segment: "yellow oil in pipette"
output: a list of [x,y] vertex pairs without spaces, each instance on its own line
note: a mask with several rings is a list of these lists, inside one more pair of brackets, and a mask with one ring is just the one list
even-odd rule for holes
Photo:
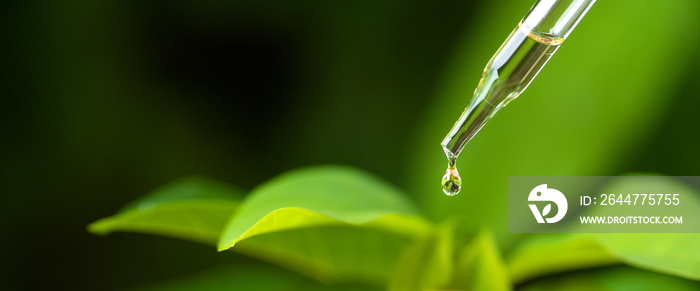
[[522,93],[528,86],[596,0],[540,0],[535,5],[509,36],[490,60],[487,65],[472,98],[463,113],[441,143],[448,160],[448,167],[442,179],[442,188],[444,193],[450,196],[458,194],[461,189],[462,183],[456,167],[457,158],[465,146],[493,115]]
[[448,168],[442,181],[445,194],[452,196],[457,194],[461,188],[461,181],[456,168],[456,160],[460,149],[479,131],[486,121],[509,102],[522,93],[549,59],[563,41],[539,34],[532,30],[527,31],[520,25],[509,37],[494,56],[485,69],[481,80],[475,92],[474,101],[465,111],[442,143],[448,158]]

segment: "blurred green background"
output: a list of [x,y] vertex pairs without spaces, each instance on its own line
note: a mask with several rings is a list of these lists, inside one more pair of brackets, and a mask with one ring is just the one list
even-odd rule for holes
[[4,3],[1,11],[4,31],[3,92],[0,102],[0,220],[4,226],[0,246],[0,289],[117,289],[177,277],[236,260],[242,264],[261,265],[257,261],[230,252],[216,253],[211,247],[171,239],[133,234],[116,234],[104,239],[87,233],[84,225],[116,211],[123,205],[159,185],[189,174],[202,174],[248,189],[282,172],[302,166],[331,163],[352,165],[371,172],[407,191],[435,221],[457,215],[470,224],[492,226],[503,248],[516,238],[505,233],[505,188],[508,175],[613,175],[638,171],[677,175],[700,175],[698,144],[700,93],[696,90],[699,4],[689,1],[599,1],[526,92],[501,113],[466,148],[459,164],[466,186],[461,195],[447,199],[438,186],[446,162],[438,144],[464,108],[489,58],[533,3],[526,1],[221,1],[61,1]]

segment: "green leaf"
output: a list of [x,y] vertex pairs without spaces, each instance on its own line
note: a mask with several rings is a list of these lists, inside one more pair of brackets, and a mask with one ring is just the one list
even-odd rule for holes
[[130,203],[119,211],[122,213],[133,210],[143,210],[171,202],[189,200],[243,200],[244,191],[222,182],[210,178],[199,176],[188,176],[166,184],[157,188],[140,198]]
[[[271,199],[291,203],[302,201],[301,205],[317,204],[313,209],[321,209],[324,202],[329,204],[342,203],[347,212],[339,211],[341,220],[302,208],[275,209],[257,224],[245,240],[236,245],[235,251],[279,265],[324,282],[358,281],[380,286],[385,285],[398,259],[400,251],[411,241],[412,237],[429,231],[430,225],[419,216],[406,214],[418,212],[395,189],[359,171],[337,167],[318,167],[310,171],[301,170],[270,182],[273,188],[281,186],[280,191],[296,188],[296,197],[288,197],[273,190]],[[163,187],[130,205],[117,215],[103,219],[90,225],[90,231],[97,233],[106,233],[117,230],[142,232],[159,234],[211,243],[216,241],[234,210],[239,204],[227,187],[203,178],[195,178],[183,180]],[[363,199],[363,203],[353,206],[343,199],[352,199],[349,189],[357,192],[356,198]],[[318,190],[333,195],[341,194],[342,199],[326,199]],[[290,187],[285,177],[302,177]],[[332,185],[321,189],[315,187],[324,183]],[[304,204],[304,199],[315,199],[309,203]],[[281,220],[283,224],[274,223],[275,219]],[[355,214],[350,207],[358,209]]]
[[508,270],[512,279],[515,284],[540,276],[591,267],[614,264],[620,262],[596,240],[592,238],[575,234],[536,234],[530,236],[521,243],[517,244],[516,248],[510,254],[508,258]]
[[410,238],[396,235],[383,230],[351,225],[331,225],[316,227],[295,229],[268,233],[251,237],[240,242],[232,250],[242,253],[285,267],[323,282],[362,282],[376,286],[385,286],[392,272],[396,265],[401,251],[411,242]]
[[592,236],[599,241],[602,246],[624,263],[641,268],[682,277],[695,280],[700,280],[700,254],[697,249],[700,249],[700,234],[696,233],[654,233],[644,234],[640,233],[630,234],[593,234]]
[[432,234],[417,240],[402,253],[390,283],[389,290],[404,291],[417,291],[434,289],[446,286],[451,278],[453,266],[453,242],[454,228],[452,224],[445,224],[436,228]]
[[[461,193],[454,197],[445,197],[438,183],[447,163],[439,144],[454,123],[472,95],[484,66],[503,40],[527,11],[531,3],[492,1],[474,22],[482,24],[478,29],[465,31],[462,41],[456,45],[455,54],[448,61],[449,67],[431,106],[423,118],[417,117],[418,131],[408,142],[412,149],[406,157],[405,184],[435,220],[457,215],[481,225],[489,226],[503,245],[513,241],[519,236],[507,233],[507,176],[594,175],[613,174],[619,164],[654,131],[648,130],[666,115],[675,96],[669,93],[682,81],[675,72],[686,72],[691,63],[686,58],[696,53],[699,35],[695,30],[700,24],[696,14],[698,3],[692,0],[651,1],[643,5],[631,5],[624,1],[598,1],[524,93],[494,117],[466,147],[459,158],[458,165],[463,182]],[[665,39],[684,39],[684,46],[675,46],[671,54],[667,41],[650,41],[649,35],[663,35]],[[639,23],[647,23],[654,18],[654,24],[639,30]]]
[[204,177],[188,177],[176,181],[156,189],[140,199],[130,204],[115,215],[101,219],[89,225],[88,230],[95,234],[104,235],[117,231],[123,231],[155,234],[191,240],[208,244],[215,244],[225,223],[233,212],[242,196],[242,192],[225,184]]
[[256,188],[248,198],[243,202],[226,227],[219,241],[218,248],[224,250],[234,246],[238,242],[249,237],[278,231],[328,225],[363,225],[370,228],[383,229],[397,234],[411,236],[425,233],[430,227],[428,223],[420,217],[417,209],[398,190],[366,173],[351,168],[332,166],[325,166],[296,170],[282,175]]
[[272,290],[276,291],[327,290],[331,289],[344,291],[357,290],[374,290],[367,286],[358,287],[346,286],[328,286],[304,278],[284,270],[272,267],[255,264],[242,265],[223,266],[210,269],[194,274],[181,277],[173,280],[157,283],[153,283],[138,287],[129,289],[132,291],[147,291],[166,290],[170,291],[185,290],[211,291],[226,290]]
[[489,291],[487,290],[499,291],[512,290],[511,281],[507,270],[497,246],[491,233],[482,230],[473,240],[470,244],[463,249],[459,255],[458,260],[454,283],[458,288],[477,291]]
[[527,291],[554,290],[581,291],[596,290],[619,291],[647,291],[666,290],[683,291],[698,290],[700,287],[699,283],[680,278],[662,274],[633,268],[626,266],[616,266],[591,270],[567,273],[561,275],[542,278],[525,284],[518,290]]

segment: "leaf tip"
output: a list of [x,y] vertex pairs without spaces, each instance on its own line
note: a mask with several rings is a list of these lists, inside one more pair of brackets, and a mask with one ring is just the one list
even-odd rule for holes
[[94,222],[87,225],[86,228],[87,232],[91,233],[91,234],[103,236],[108,234],[110,233],[109,229],[104,226],[104,219],[100,219],[100,220]]
[[226,244],[227,243],[221,244],[221,243],[217,245],[217,251],[220,252],[225,251],[231,248],[235,245],[237,241],[233,241],[233,242]]

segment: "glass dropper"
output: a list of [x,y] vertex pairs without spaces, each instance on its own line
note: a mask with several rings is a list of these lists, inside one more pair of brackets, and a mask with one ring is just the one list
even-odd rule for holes
[[461,188],[461,181],[456,169],[456,160],[464,147],[486,123],[498,111],[520,95],[527,87],[595,2],[595,0],[540,0],[534,5],[492,57],[486,66],[473,96],[462,114],[444,139],[441,144],[448,158],[448,168],[442,181],[443,185],[443,191],[448,195],[452,196],[457,194]]

